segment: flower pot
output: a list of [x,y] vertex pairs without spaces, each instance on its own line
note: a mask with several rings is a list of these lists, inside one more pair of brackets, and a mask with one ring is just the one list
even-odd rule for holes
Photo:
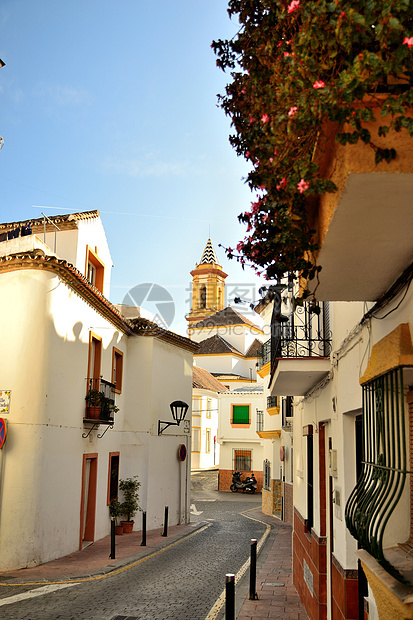
[[124,531],[124,529],[122,525],[116,525],[115,528],[115,535],[123,535]]
[[121,521],[121,525],[123,526],[123,532],[126,534],[131,533],[133,529],[134,521]]
[[101,407],[100,406],[88,405],[86,411],[88,420],[89,419],[99,419],[101,411]]

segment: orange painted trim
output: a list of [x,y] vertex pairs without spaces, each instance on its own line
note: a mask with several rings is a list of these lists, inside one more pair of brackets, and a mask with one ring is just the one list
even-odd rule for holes
[[267,408],[266,410],[269,415],[279,415],[280,411],[280,407],[278,406],[274,406],[276,407]]
[[[116,386],[114,390],[115,393],[119,394],[122,392],[123,372],[123,359],[124,353],[115,347],[112,347],[112,369],[111,382],[115,384]],[[121,357],[120,370],[119,372],[120,376],[120,380],[115,381],[115,360],[116,356]],[[116,363],[116,367],[118,370],[118,366]]]
[[271,364],[272,363],[268,362],[263,366],[262,366],[260,370],[257,370],[257,374],[262,378],[263,378],[269,375],[270,373],[271,368]]
[[96,269],[95,286],[101,293],[103,293],[104,281],[105,264],[99,257],[97,253],[97,246],[94,252],[88,244],[86,247],[86,257],[85,272],[85,276],[87,279],[88,265],[90,263],[92,263]]
[[[120,452],[118,451],[116,452],[109,452],[108,467],[108,474],[107,495],[107,504],[109,507],[110,503],[110,492],[111,472],[111,463],[112,457],[117,456],[119,457],[119,462],[120,460]],[[119,481],[119,471],[118,473],[118,483]]]
[[[237,402],[239,403],[231,403],[230,408],[231,406],[231,427],[234,428],[249,428],[251,424],[251,403],[241,403]],[[248,406],[249,408],[249,423],[235,424],[233,422],[233,407],[236,406]]]
[[[100,377],[101,368],[102,346],[102,338],[95,333],[91,331],[89,333],[89,344],[88,357],[87,378],[96,378],[96,379]],[[92,365],[91,361],[92,353],[92,343],[94,339],[99,345],[95,350],[95,363],[98,357],[98,365],[94,364],[95,368],[95,377],[91,377],[91,371]],[[86,383],[86,395],[88,392],[88,386]],[[97,367],[99,371],[97,374]]]
[[[79,543],[79,550],[82,550],[83,536],[83,526],[85,510],[84,502],[85,490],[85,484],[86,462],[87,459],[91,459],[95,461],[96,471],[93,473],[97,474],[97,463],[98,453],[87,453],[83,454],[82,471],[81,493],[80,510],[80,520]],[[97,475],[92,476],[92,467],[90,474],[90,479],[92,482],[92,488],[90,489],[92,492],[93,498],[88,498],[90,501],[90,506],[96,508],[96,497],[97,479]],[[93,533],[95,526],[95,509],[94,511],[93,522],[92,524],[93,528]],[[89,500],[88,503],[89,506]],[[93,538],[94,541],[94,535]]]
[[257,431],[257,434],[260,438],[265,439],[276,438],[280,438],[281,434],[281,430],[275,430],[273,431]]

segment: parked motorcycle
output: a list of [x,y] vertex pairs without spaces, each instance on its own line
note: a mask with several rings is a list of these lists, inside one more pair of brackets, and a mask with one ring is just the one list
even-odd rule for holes
[[247,477],[241,481],[241,472],[232,472],[232,483],[230,487],[231,491],[235,493],[239,490],[249,493],[255,493],[257,486],[257,481],[253,473],[251,477]]

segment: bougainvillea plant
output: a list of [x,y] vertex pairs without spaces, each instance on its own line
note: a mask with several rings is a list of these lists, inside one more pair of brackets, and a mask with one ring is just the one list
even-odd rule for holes
[[238,18],[240,27],[234,39],[213,41],[212,47],[217,57],[217,65],[232,76],[224,95],[219,95],[219,103],[231,120],[235,131],[229,140],[238,154],[252,163],[247,182],[256,195],[250,209],[240,215],[239,220],[247,225],[246,236],[235,249],[227,248],[228,255],[253,266],[259,275],[278,280],[286,274],[300,273],[311,280],[320,270],[311,257],[317,246],[307,217],[308,203],[324,193],[337,190],[331,180],[323,177],[313,156],[326,120],[347,126],[335,138],[342,144],[354,144],[360,140],[372,146],[372,159],[389,161],[397,155],[389,140],[389,148],[378,147],[366,124],[374,118],[372,105],[356,105],[369,95],[372,102],[380,97],[382,123],[377,135],[386,137],[390,128],[399,131],[404,128],[413,136],[413,119],[407,115],[413,104],[413,28],[412,11],[409,0],[230,0],[228,11],[230,18]]

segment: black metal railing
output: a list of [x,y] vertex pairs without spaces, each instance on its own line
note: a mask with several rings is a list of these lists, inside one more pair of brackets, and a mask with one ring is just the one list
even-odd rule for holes
[[257,369],[259,370],[266,364],[271,361],[271,339],[269,339],[269,340],[262,344],[262,345],[258,353],[257,365]]
[[302,306],[298,306],[295,311],[286,322],[279,323],[277,322],[272,325],[272,341],[271,352],[272,362],[281,358],[296,358],[329,357],[331,350],[331,336],[329,326],[329,322],[328,303],[323,302],[315,305],[306,303]]
[[279,405],[279,400],[278,396],[268,396],[267,399],[267,409],[268,409],[280,406]]
[[257,410],[256,415],[256,432],[259,432],[264,431],[264,412],[261,410]]
[[396,578],[400,578],[399,574],[385,558],[383,551],[383,540],[385,529],[393,512],[401,497],[409,473],[406,444],[408,439],[405,426],[403,376],[403,368],[397,368],[371,381],[363,386],[363,418],[361,474],[347,502],[345,514],[347,527],[363,549],[365,549]]
[[87,378],[86,412],[85,419],[96,420],[108,423],[113,425],[114,419],[114,415],[118,409],[115,403],[115,384],[112,383],[101,378]]

